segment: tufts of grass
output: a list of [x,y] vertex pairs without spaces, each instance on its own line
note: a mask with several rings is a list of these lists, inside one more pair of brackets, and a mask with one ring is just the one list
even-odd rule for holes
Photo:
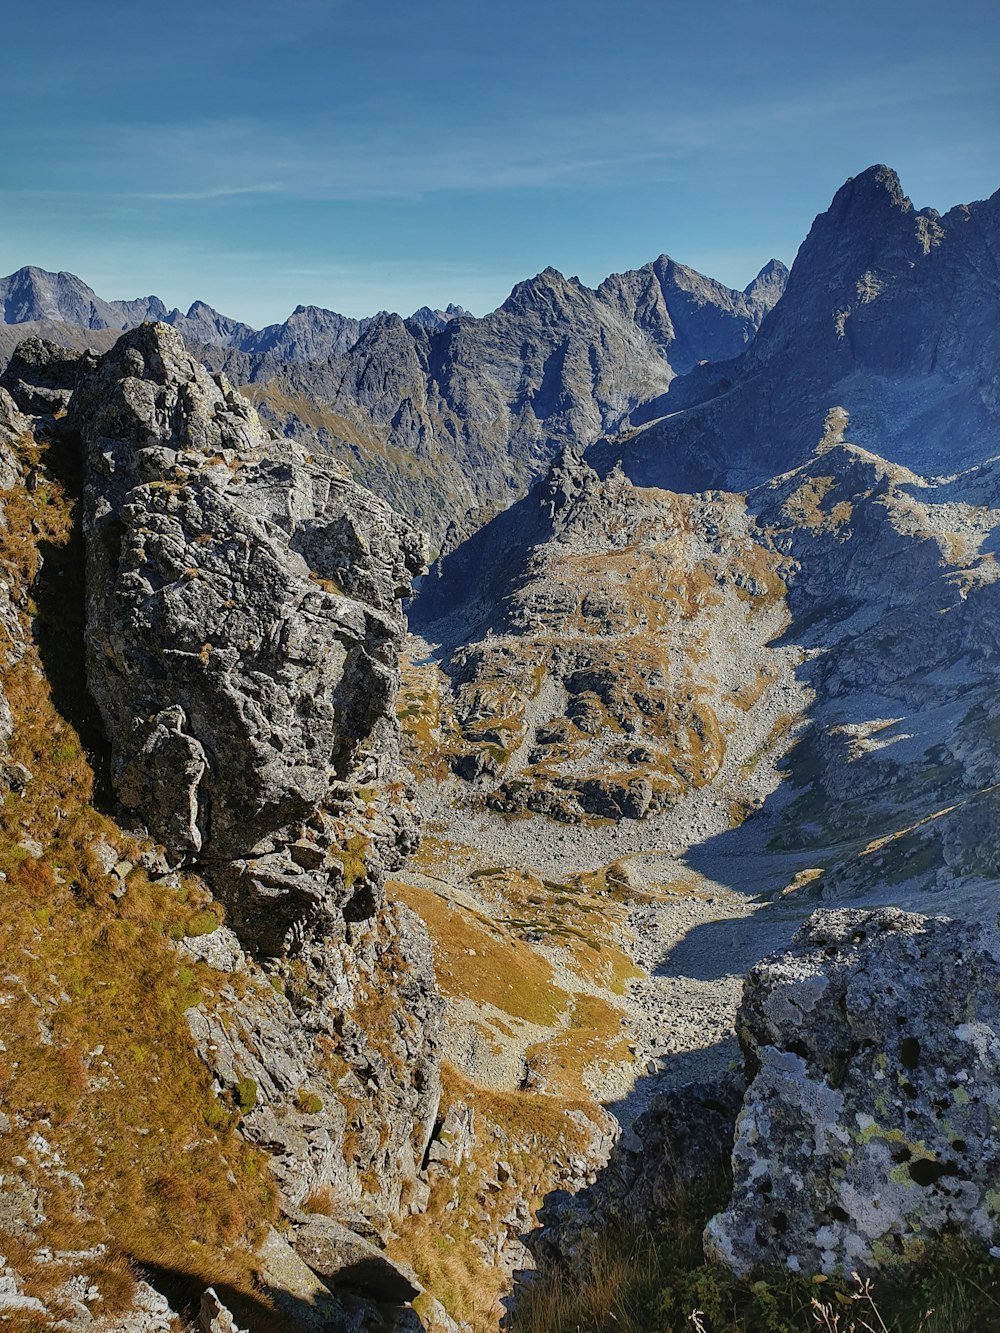
[[678,1185],[658,1227],[620,1224],[597,1229],[586,1237],[571,1271],[559,1265],[543,1266],[534,1281],[522,1288],[510,1324],[510,1333],[685,1333],[803,1333],[810,1329],[833,1333],[967,1333],[1000,1327],[1000,1263],[991,1258],[985,1245],[946,1235],[933,1242],[918,1263],[896,1266],[874,1280],[838,1280],[780,1272],[758,1280],[739,1280],[703,1258],[701,1237],[708,1218],[725,1203],[729,1183],[721,1169],[713,1179]]
[[436,972],[441,993],[455,998],[466,997],[478,1003],[487,1003],[516,1018],[547,1026],[556,1023],[571,997],[555,983],[552,965],[501,925],[469,909],[454,905],[437,892],[395,881],[389,885],[390,895],[406,903],[424,920],[434,942]]
[[[191,1293],[218,1281],[249,1297],[254,1292],[253,1251],[262,1229],[276,1216],[275,1193],[264,1156],[239,1137],[237,1119],[215,1096],[210,1075],[196,1054],[184,1015],[189,1006],[215,1001],[218,974],[180,955],[172,942],[206,925],[210,895],[196,880],[175,891],[134,868],[118,898],[93,849],[100,839],[136,865],[145,845],[126,834],[97,807],[103,744],[84,685],[81,617],[65,608],[83,606],[82,569],[72,493],[55,475],[43,490],[17,488],[1,497],[7,524],[0,532],[0,571],[14,589],[27,590],[22,627],[27,648],[22,660],[4,668],[0,682],[15,717],[10,756],[33,774],[22,793],[8,793],[0,803],[0,953],[3,960],[3,1048],[0,1052],[0,1101],[11,1124],[4,1148],[6,1186],[36,1190],[45,1217],[32,1244],[15,1259],[16,1236],[0,1235],[0,1247],[38,1293],[53,1291],[65,1274],[34,1259],[41,1245],[57,1253],[103,1244],[107,1259],[88,1268],[108,1312],[127,1307],[133,1264],[167,1267],[188,1282]],[[30,442],[25,460],[35,467],[56,466],[45,447]]]

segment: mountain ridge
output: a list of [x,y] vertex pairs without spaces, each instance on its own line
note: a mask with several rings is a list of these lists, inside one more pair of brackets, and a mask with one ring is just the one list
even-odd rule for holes
[[763,319],[753,344],[732,361],[695,369],[667,400],[647,405],[646,428],[622,449],[609,446],[602,457],[618,457],[631,477],[655,484],[742,489],[803,461],[822,432],[825,414],[838,403],[848,411],[859,443],[919,471],[948,472],[968,467],[993,451],[1000,412],[996,367],[1000,361],[1000,190],[984,201],[957,205],[942,216],[932,209],[915,210],[894,171],[878,164],[846,182],[814,222],[797,255],[780,302]]
[[[363,317],[348,316],[312,303],[298,303],[285,320],[258,328],[220,312],[201,298],[192,301],[186,311],[177,306],[169,307],[157,294],[127,299],[105,300],[79,276],[67,270],[52,271],[26,264],[0,280],[0,325],[13,326],[47,321],[75,325],[88,330],[116,330],[122,333],[145,322],[160,321],[177,328],[189,341],[231,347],[252,355],[279,350],[293,360],[306,360],[317,354],[326,355],[348,350],[372,320],[392,312],[382,310]],[[402,318],[432,330],[440,330],[453,320],[479,318],[459,304],[450,303],[443,309],[423,305]],[[300,340],[284,335],[295,320],[300,326],[305,319],[330,333],[327,345],[298,350]],[[748,297],[765,272],[788,273],[781,261],[772,258],[743,292]],[[548,266],[533,278],[517,284],[500,308],[506,305],[518,288],[549,274],[563,276]],[[730,291],[712,279],[705,279],[721,290]],[[669,258],[663,254],[651,264],[657,264]]]

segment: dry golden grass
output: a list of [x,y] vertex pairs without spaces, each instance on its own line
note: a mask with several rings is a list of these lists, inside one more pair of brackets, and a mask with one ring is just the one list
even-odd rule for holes
[[434,943],[435,966],[439,987],[444,995],[489,1004],[513,1017],[546,1026],[556,1023],[569,1004],[569,995],[555,983],[552,965],[501,925],[484,916],[448,901],[443,894],[397,881],[389,881],[388,894],[410,906],[425,923]]
[[578,993],[574,998],[574,1006],[565,1031],[527,1050],[526,1055],[530,1067],[540,1075],[548,1092],[557,1097],[585,1100],[592,1095],[587,1087],[586,1074],[597,1075],[601,1066],[628,1062],[630,1057],[622,1021],[622,1011],[601,997]]
[[[39,1190],[46,1218],[37,1239],[57,1251],[105,1243],[109,1257],[91,1270],[108,1310],[127,1305],[132,1261],[169,1268],[196,1285],[222,1281],[249,1295],[254,1289],[252,1245],[275,1211],[274,1192],[264,1157],[239,1137],[236,1112],[216,1099],[208,1072],[196,1055],[183,1013],[191,1004],[214,999],[216,973],[178,955],[171,941],[202,929],[210,895],[193,879],[178,892],[151,882],[140,869],[128,874],[125,894],[116,902],[91,845],[100,837],[133,862],[142,850],[94,806],[95,775],[75,721],[87,721],[79,621],[71,608],[83,606],[82,567],[71,498],[57,479],[31,494],[20,488],[2,497],[8,526],[0,535],[0,565],[13,587],[32,587],[27,609],[34,636],[22,661],[3,672],[2,684],[16,720],[10,755],[34,775],[22,795],[7,794],[0,809],[0,943],[5,1049],[0,1055],[0,1099],[13,1126],[4,1143],[6,1160],[23,1157],[22,1179]],[[27,1255],[24,1271],[29,1282],[50,1289],[59,1276]],[[55,590],[35,581],[44,544],[46,577],[64,574]],[[35,466],[45,465],[46,451],[31,443],[26,457]],[[11,1256],[15,1238],[1,1236],[0,1251]],[[34,841],[43,846],[41,857],[24,848]],[[44,1139],[65,1169],[40,1145]]]
[[808,477],[786,501],[784,507],[785,512],[792,521],[804,527],[825,531],[833,530],[850,522],[853,512],[852,505],[846,501],[841,501],[824,508],[824,502],[837,483],[833,476]]

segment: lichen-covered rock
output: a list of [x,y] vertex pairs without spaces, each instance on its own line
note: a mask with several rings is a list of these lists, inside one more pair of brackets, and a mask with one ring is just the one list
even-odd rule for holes
[[753,1077],[738,1121],[733,1156],[734,1186],[728,1209],[710,1222],[705,1237],[707,1253],[741,1275],[777,1266],[828,1274],[872,1271],[896,1258],[918,1253],[923,1242],[944,1229],[992,1243],[1000,1225],[1000,930],[883,908],[875,911],[816,912],[800,931],[789,951],[758,963],[748,978],[737,1024]]

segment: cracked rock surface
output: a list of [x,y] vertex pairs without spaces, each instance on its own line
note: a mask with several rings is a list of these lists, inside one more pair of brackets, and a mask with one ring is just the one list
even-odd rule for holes
[[[398,764],[395,723],[391,715],[403,621],[400,601],[423,562],[422,538],[386,506],[333,470],[313,466],[302,451],[274,445],[248,403],[194,362],[177,334],[164,325],[146,325],[124,336],[74,394],[73,411],[85,448],[85,522],[88,568],[88,679],[113,744],[113,776],[122,804],[139,814],[176,858],[212,866],[237,907],[237,927],[245,942],[272,953],[303,917],[342,908],[351,888],[327,853],[332,837],[316,811],[344,785],[388,776]],[[260,874],[252,866],[231,864],[260,857]]]
[[787,952],[765,959],[750,972],[737,1025],[753,1076],[737,1124],[733,1160],[734,1185],[729,1207],[706,1228],[706,1252],[742,1276],[782,1265],[795,1271],[849,1274],[874,1270],[895,1256],[912,1254],[927,1237],[948,1228],[992,1242],[1000,1216],[998,1133],[1000,1126],[1000,933],[997,929],[890,909],[816,912],[803,927]]

